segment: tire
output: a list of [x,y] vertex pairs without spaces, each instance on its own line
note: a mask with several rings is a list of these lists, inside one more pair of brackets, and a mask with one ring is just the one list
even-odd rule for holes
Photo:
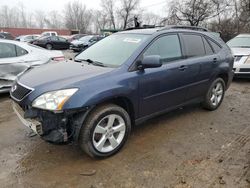
[[221,104],[224,98],[225,92],[226,87],[225,84],[224,80],[221,78],[216,78],[212,83],[205,97],[205,99],[203,103],[202,104],[203,108],[207,110],[212,111],[216,110]]
[[54,49],[53,48],[52,44],[46,44],[46,49],[50,50]]
[[131,131],[131,121],[129,116],[127,112],[122,108],[116,105],[112,104],[108,104],[95,108],[97,109],[93,110],[87,118],[82,127],[79,134],[79,145],[82,150],[90,156],[94,158],[105,158],[113,155],[117,153],[124,145],[128,138]]

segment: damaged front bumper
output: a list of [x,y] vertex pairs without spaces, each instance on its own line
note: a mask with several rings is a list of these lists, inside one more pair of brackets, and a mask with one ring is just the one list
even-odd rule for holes
[[63,143],[71,141],[78,141],[78,136],[81,128],[83,124],[85,118],[88,113],[88,108],[86,108],[64,112],[65,111],[59,112],[53,112],[37,109],[30,107],[23,108],[17,103],[13,102],[13,109],[19,118],[22,123],[29,128],[43,139],[46,141],[54,143]]

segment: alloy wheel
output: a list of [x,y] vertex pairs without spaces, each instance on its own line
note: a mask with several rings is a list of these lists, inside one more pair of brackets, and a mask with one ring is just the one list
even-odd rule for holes
[[219,83],[216,83],[212,90],[211,95],[211,96],[210,100],[213,106],[217,106],[221,102],[224,92],[223,86],[221,82],[217,82]]
[[107,153],[112,151],[118,147],[122,142],[124,138],[126,131],[126,127],[124,119],[119,115],[115,114],[110,114],[101,119],[97,124],[97,125],[94,130],[92,141],[93,139],[93,144],[96,150],[103,153]]

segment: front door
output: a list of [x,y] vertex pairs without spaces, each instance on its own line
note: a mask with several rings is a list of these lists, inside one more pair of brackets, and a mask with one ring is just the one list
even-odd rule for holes
[[190,76],[191,76],[189,67],[187,65],[186,60],[183,59],[182,52],[180,44],[179,36],[176,34],[171,34],[162,36],[155,40],[144,53],[142,56],[142,58],[146,56],[153,55],[160,55],[163,64],[162,67],[145,69],[140,75],[139,81],[140,95],[140,117],[142,117],[155,113],[163,111],[166,109],[179,105],[185,102],[185,98],[187,93],[187,85],[191,83]]

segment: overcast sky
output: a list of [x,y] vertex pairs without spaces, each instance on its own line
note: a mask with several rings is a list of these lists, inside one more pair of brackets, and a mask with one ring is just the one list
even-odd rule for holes
[[[73,0],[0,0],[0,4],[3,5],[7,5],[11,7],[16,6],[21,2],[28,11],[36,10],[40,10],[49,11],[54,10],[63,11],[65,4]],[[140,4],[142,8],[150,12],[153,12],[158,14],[161,15],[163,14],[163,8],[166,7],[167,1],[171,1],[169,0],[141,0]],[[100,0],[82,0],[82,1],[87,7],[88,8],[100,9]]]

